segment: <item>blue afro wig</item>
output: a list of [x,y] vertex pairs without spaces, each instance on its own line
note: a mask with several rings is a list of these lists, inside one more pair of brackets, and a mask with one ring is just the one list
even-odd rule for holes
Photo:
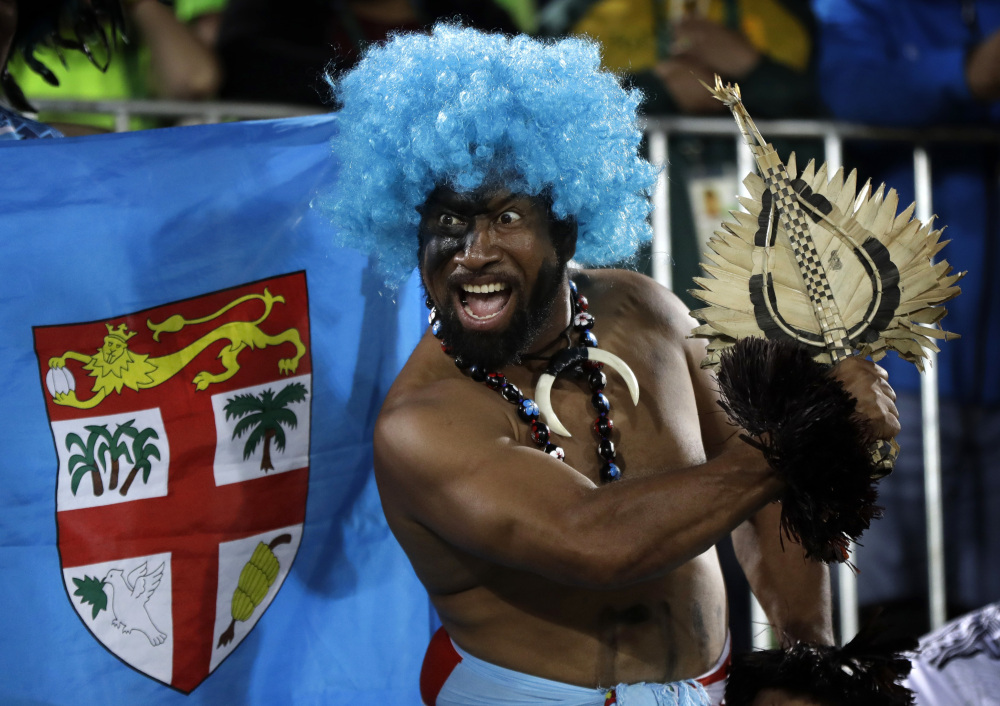
[[419,214],[417,210],[438,184],[460,191],[472,191],[500,173],[511,192],[547,196],[556,219],[575,219],[579,230],[575,260],[585,265],[607,265],[632,256],[641,242],[650,239],[648,194],[656,178],[656,169],[637,154],[642,135],[636,120],[640,91],[623,89],[614,75],[600,69],[599,47],[579,37],[546,43],[523,36],[509,37],[441,23],[429,34],[401,34],[370,50],[356,67],[340,77],[327,76],[341,109],[333,149],[341,164],[340,189],[316,202],[335,224],[341,244],[374,254],[379,273],[390,288],[396,288],[417,265]]

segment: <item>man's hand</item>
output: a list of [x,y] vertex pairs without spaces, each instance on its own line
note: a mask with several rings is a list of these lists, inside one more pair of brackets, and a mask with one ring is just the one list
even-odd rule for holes
[[978,99],[984,101],[992,101],[1000,99],[1000,29],[972,49],[968,56],[966,64],[966,77],[971,93]]
[[760,59],[760,54],[752,44],[740,33],[701,17],[689,17],[679,21],[672,26],[671,52],[674,58],[698,64],[711,74],[717,73],[728,79],[738,80],[755,68]]
[[899,415],[894,403],[896,396],[888,381],[888,374],[883,368],[868,360],[856,356],[847,359],[834,366],[830,374],[842,383],[847,392],[857,400],[856,413],[868,420],[877,439],[891,439],[900,432]]
[[683,113],[694,115],[719,114],[728,109],[708,92],[701,82],[711,84],[714,80],[712,72],[699,63],[681,58],[676,58],[659,62],[653,70]]

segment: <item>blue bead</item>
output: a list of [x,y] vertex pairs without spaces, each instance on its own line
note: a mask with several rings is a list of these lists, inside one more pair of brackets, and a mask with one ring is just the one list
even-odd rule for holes
[[618,480],[621,476],[621,471],[617,465],[609,462],[601,469],[601,480],[606,483]]
[[598,342],[597,338],[592,331],[588,330],[581,333],[580,338],[580,345],[587,347],[598,347]]
[[539,417],[539,409],[537,404],[531,399],[522,399],[518,408],[518,414],[524,421],[529,422],[533,421]]
[[442,334],[442,323],[440,319],[435,319],[431,325],[431,329],[432,335],[439,339],[441,338]]
[[578,291],[577,286],[573,280],[569,280],[569,287],[571,292],[575,299],[576,295],[577,297]]
[[592,397],[592,405],[597,412],[601,414],[607,414],[610,409],[610,403],[607,397],[603,393],[597,392]]

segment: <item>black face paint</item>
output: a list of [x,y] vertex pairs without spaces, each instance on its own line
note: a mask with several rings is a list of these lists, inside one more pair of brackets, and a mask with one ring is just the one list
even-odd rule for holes
[[[545,210],[548,220],[548,239],[552,242],[555,258],[540,265],[530,292],[513,313],[507,327],[498,331],[470,331],[463,326],[458,313],[450,302],[438,303],[443,337],[466,364],[475,364],[489,370],[496,370],[519,361],[546,325],[565,275],[567,262],[575,250],[576,223],[553,220],[547,199],[538,204]],[[504,190],[492,186],[461,194],[445,188],[435,189],[421,210],[419,255],[422,274],[431,278],[439,275],[450,260],[467,246],[469,237],[475,237],[475,218],[489,211],[489,203],[504,194]],[[447,223],[453,215],[455,224]]]

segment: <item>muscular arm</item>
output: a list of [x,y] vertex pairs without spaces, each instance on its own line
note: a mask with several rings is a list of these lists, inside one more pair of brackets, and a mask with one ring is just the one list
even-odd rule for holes
[[780,487],[758,453],[738,443],[703,465],[625,480],[599,488],[577,471],[537,450],[514,441],[512,423],[485,388],[473,390],[484,394],[463,402],[460,411],[454,401],[470,388],[464,380],[443,382],[436,394],[384,410],[375,432],[375,464],[384,505],[395,522],[417,522],[448,543],[491,562],[527,570],[560,583],[586,587],[615,588],[664,574],[702,553],[777,494]]

